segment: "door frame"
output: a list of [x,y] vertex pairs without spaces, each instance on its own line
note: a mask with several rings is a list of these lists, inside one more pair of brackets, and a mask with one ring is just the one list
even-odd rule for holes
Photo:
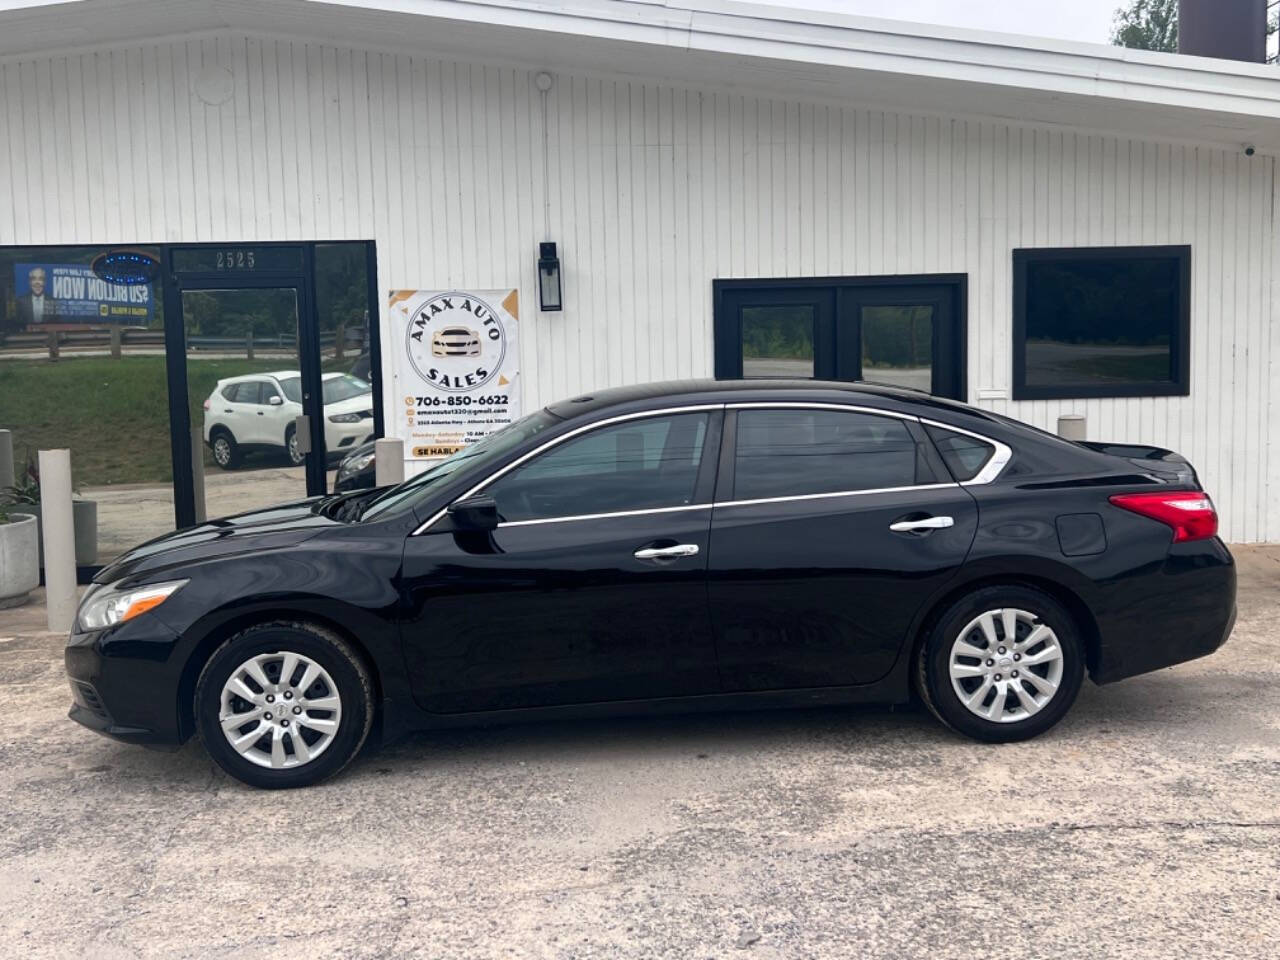
[[[165,350],[173,481],[175,526],[179,530],[196,524],[192,427],[189,409],[185,323],[182,302],[183,291],[293,288],[297,296],[299,365],[304,395],[309,395],[318,409],[303,405],[310,419],[311,450],[324,452],[324,430],[320,338],[316,299],[315,246],[330,243],[365,243],[366,252],[367,302],[371,305],[368,334],[372,378],[381,391],[380,308],[377,296],[376,255],[372,240],[296,241],[205,243],[173,243],[161,245],[160,283],[163,289]],[[301,252],[301,267],[281,269],[267,266],[250,273],[202,270],[182,271],[175,269],[175,253],[186,251],[220,251],[259,250],[297,247]],[[305,461],[306,496],[326,493],[327,451],[321,456],[308,455]],[[383,436],[383,412],[380,395],[373,402],[375,436]]]
[[[834,290],[836,327],[834,350],[840,352],[839,325],[853,307],[853,302],[859,290],[872,287],[905,288],[916,286],[937,286],[950,288],[951,308],[954,320],[955,342],[949,379],[953,385],[954,400],[967,401],[967,273],[939,273],[935,274],[914,274],[726,279],[713,279],[713,341],[714,373],[715,379],[736,379],[741,377],[741,331],[726,303],[726,294],[741,291],[777,289],[810,290],[817,296],[828,290]],[[815,356],[815,372],[824,368],[824,361]],[[815,338],[815,354],[819,346]],[[835,363],[834,356],[826,364]]]

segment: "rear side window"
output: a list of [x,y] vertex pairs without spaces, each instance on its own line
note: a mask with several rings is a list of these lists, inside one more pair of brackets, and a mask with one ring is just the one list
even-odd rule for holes
[[992,445],[974,437],[957,433],[930,425],[926,425],[927,431],[955,480],[959,482],[963,482],[974,479],[995,452]]
[[682,506],[693,502],[707,427],[707,414],[697,413],[638,419],[595,430],[557,446],[497,480],[483,491],[496,500],[500,517],[508,522]]
[[913,435],[903,421],[893,418],[855,412],[802,409],[746,409],[738,411],[735,455],[733,500],[745,500],[890,488],[916,485],[925,467],[920,463]]
[[229,401],[241,403],[258,403],[260,383],[256,382],[241,382],[224,387],[223,396]]

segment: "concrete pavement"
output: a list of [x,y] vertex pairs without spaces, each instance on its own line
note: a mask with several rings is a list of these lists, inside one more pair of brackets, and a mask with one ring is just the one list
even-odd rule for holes
[[550,724],[423,735],[357,762],[341,777],[316,789],[284,793],[253,792],[222,775],[196,742],[171,755],[114,744],[70,723],[58,638],[23,635],[0,644],[0,955],[38,958],[235,957],[589,957],[1272,958],[1280,941],[1280,548],[1239,548],[1242,605],[1234,638],[1216,656],[1104,688],[1087,684],[1073,712],[1055,731],[1032,743],[989,747],[957,739],[920,712],[846,709]]

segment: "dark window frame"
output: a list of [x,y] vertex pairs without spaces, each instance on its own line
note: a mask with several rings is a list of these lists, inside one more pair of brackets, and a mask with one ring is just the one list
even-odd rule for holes
[[[1190,389],[1191,245],[1153,245],[1061,248],[1022,248],[1013,250],[1013,364],[1011,394],[1012,400],[1074,399],[1187,396]],[[1101,261],[1164,258],[1175,260],[1178,267],[1179,301],[1170,343],[1172,381],[1135,381],[1126,383],[1038,385],[1026,383],[1027,318],[1027,268],[1029,264],[1050,261]]]

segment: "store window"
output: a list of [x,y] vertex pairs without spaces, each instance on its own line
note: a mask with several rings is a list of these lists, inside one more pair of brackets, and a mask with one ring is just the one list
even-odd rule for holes
[[[75,499],[84,503],[75,509],[77,561],[82,568],[104,563],[125,550],[174,529],[173,481],[165,352],[163,302],[159,282],[131,285],[111,283],[96,276],[91,261],[107,248],[96,246],[10,247],[0,249],[0,427],[12,431],[16,475],[13,510],[39,509],[38,450],[70,448]],[[159,249],[140,248],[158,258]]]
[[1013,399],[1036,399],[1187,395],[1189,383],[1190,246],[1182,246],[1014,250],[1014,348]]

